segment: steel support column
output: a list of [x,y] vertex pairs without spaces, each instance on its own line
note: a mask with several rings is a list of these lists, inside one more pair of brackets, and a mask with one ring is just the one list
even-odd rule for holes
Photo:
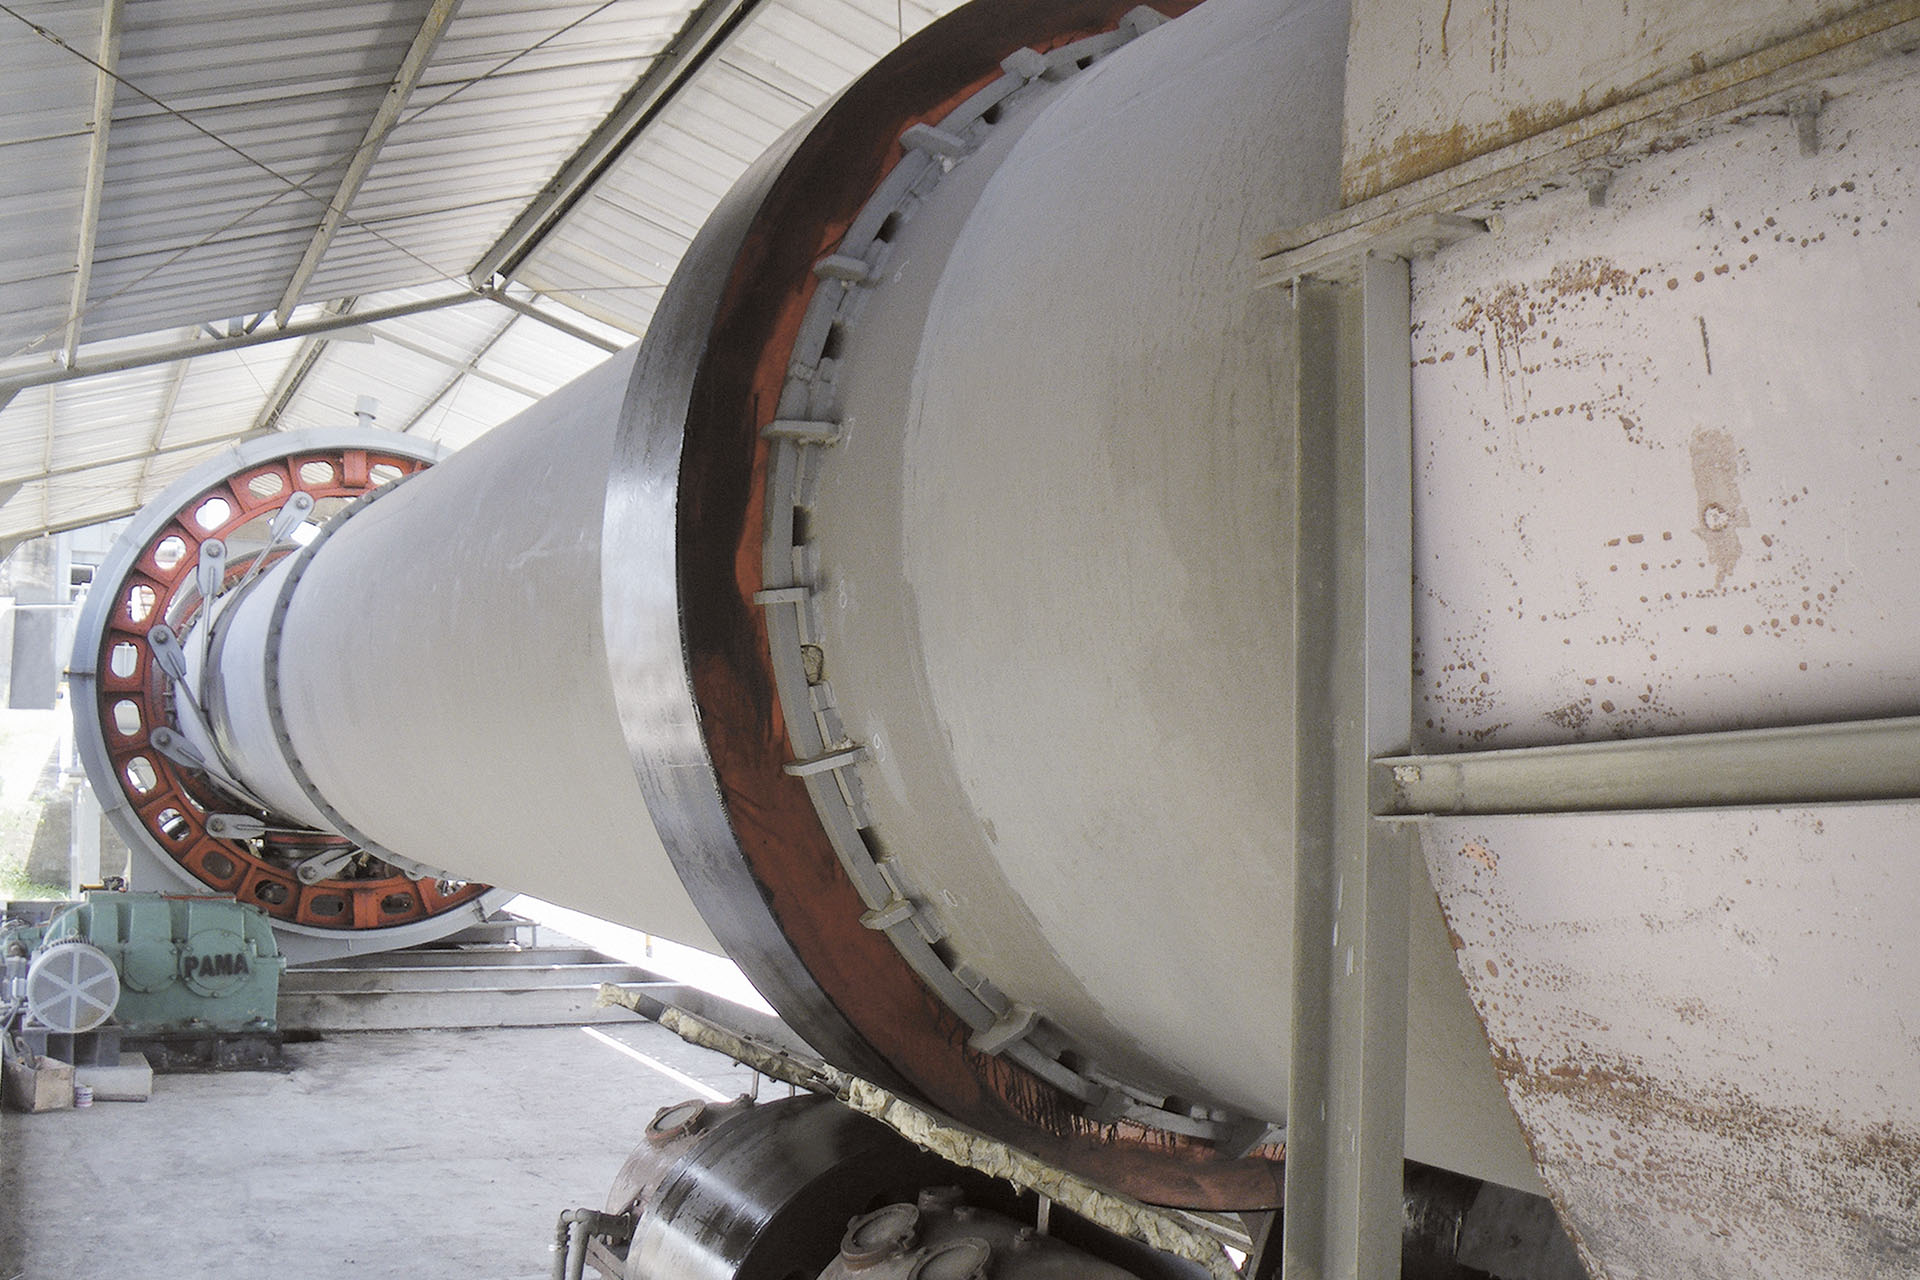
[[1284,1275],[1289,1280],[1378,1280],[1400,1274],[1404,1118],[1409,832],[1375,820],[1370,803],[1370,760],[1404,751],[1411,732],[1411,412],[1408,266],[1399,258],[1366,252],[1337,280],[1303,276],[1293,285],[1297,404],[1295,661],[1297,666],[1296,867],[1294,894],[1293,1044],[1288,1106]]

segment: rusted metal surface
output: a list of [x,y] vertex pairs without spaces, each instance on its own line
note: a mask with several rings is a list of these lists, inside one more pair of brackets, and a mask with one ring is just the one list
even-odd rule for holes
[[1665,0],[1659,4],[1628,1],[1619,10],[1523,0],[1356,0],[1348,64],[1343,197],[1351,204],[1535,134],[1591,116],[1635,96],[1709,71],[1770,46],[1825,28],[1830,39],[1845,38],[1847,27],[1839,21],[1905,6],[1861,4],[1859,0]]
[[1451,925],[1462,971],[1485,1019],[1498,1066],[1551,1192],[1596,1274],[1614,1280],[1690,1277],[1844,1277],[1920,1275],[1920,1032],[1903,999],[1920,978],[1919,889],[1906,864],[1916,807],[1902,804],[1708,813],[1446,819],[1427,825],[1422,843]]
[[753,1100],[743,1096],[725,1104],[711,1104],[698,1100],[685,1101],[660,1108],[645,1128],[642,1142],[630,1153],[615,1177],[603,1207],[608,1214],[643,1214],[670,1177],[676,1165],[705,1141],[713,1130],[753,1107]]
[[986,3],[967,7],[889,57],[822,117],[768,193],[733,271],[692,397],[681,472],[680,571],[686,644],[706,741],[739,842],[767,903],[807,969],[848,1022],[932,1104],[963,1122],[1056,1164],[1146,1200],[1192,1207],[1253,1207],[1278,1203],[1277,1165],[1263,1159],[1221,1159],[1211,1145],[1126,1124],[1108,1125],[1081,1116],[1077,1102],[1020,1069],[966,1047],[969,1030],[927,991],[885,937],[859,924],[864,908],[831,848],[802,782],[782,770],[794,756],[775,696],[763,614],[751,601],[760,586],[762,429],[771,419],[797,326],[814,282],[811,271],[895,160],[899,134],[914,123],[937,119],[1000,71],[999,60],[1023,45],[1044,49],[1114,25],[1132,5],[1107,0],[1061,4]]
[[641,1195],[643,1202],[621,1274],[629,1280],[727,1280],[808,1274],[834,1256],[848,1219],[870,1206],[895,1202],[944,1174],[946,1168],[881,1125],[822,1097],[805,1095],[729,1110],[693,1138],[680,1157],[661,1169]]
[[1449,248],[1416,271],[1414,353],[1416,420],[1416,750],[1434,752],[1902,715],[1920,708],[1920,606],[1906,552],[1920,534],[1920,449],[1909,430],[1920,383],[1907,332],[1920,271],[1912,246],[1920,232],[1920,142],[1910,128],[1920,88],[1895,60],[1830,84],[1821,127],[1835,145],[1804,158],[1786,115],[1756,115],[1737,128],[1622,171],[1599,209],[1573,191],[1511,209],[1498,232]]

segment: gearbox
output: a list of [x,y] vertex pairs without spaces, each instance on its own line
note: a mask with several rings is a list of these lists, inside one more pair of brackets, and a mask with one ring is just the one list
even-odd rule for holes
[[90,1030],[112,1015],[123,1032],[137,1035],[194,1032],[238,1033],[275,1030],[279,981],[287,961],[279,953],[267,915],[255,908],[226,898],[98,891],[53,916],[43,927],[13,927],[7,936],[8,950],[28,953],[26,994],[30,1012],[52,1031],[66,1035]]

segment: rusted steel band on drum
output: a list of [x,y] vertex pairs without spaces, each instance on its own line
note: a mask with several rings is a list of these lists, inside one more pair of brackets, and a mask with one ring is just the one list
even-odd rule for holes
[[1130,0],[1074,0],[1038,5],[1020,0],[981,0],[937,23],[890,55],[825,112],[766,190],[725,283],[687,410],[679,477],[677,562],[686,658],[707,751],[741,852],[767,910],[818,988],[857,1036],[932,1105],[971,1127],[1146,1201],[1197,1208],[1250,1209],[1279,1204],[1278,1164],[1269,1160],[1221,1158],[1213,1144],[1125,1122],[1107,1125],[1083,1117],[1077,1100],[1013,1064],[968,1048],[969,1029],[918,978],[886,937],[860,923],[865,906],[839,861],[802,780],[783,770],[795,756],[776,692],[764,610],[753,599],[765,585],[761,569],[768,442],[760,434],[772,420],[800,323],[817,280],[814,272],[900,155],[899,139],[910,126],[933,123],[1001,74],[1001,60],[1024,46],[1045,50],[1114,27],[1133,6]]

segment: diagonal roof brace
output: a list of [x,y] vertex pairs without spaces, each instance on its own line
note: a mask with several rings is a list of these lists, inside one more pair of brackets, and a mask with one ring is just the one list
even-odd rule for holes
[[705,0],[692,13],[667,48],[654,57],[636,83],[468,273],[476,288],[490,287],[496,275],[510,278],[552,233],[563,218],[687,84],[715,51],[762,6],[765,0]]
[[378,110],[349,162],[346,171],[275,310],[276,323],[284,326],[315,273],[404,107],[423,77],[435,48],[460,7],[461,0],[436,0],[415,36]]
[[133,495],[136,501],[144,501],[152,459],[163,449],[166,435],[172,424],[179,398],[190,369],[190,362],[182,360],[174,366],[162,399],[139,475],[134,486]]
[[[322,334],[301,339],[301,345],[262,404],[242,438],[251,437],[275,428],[328,347],[330,339]],[[323,314],[333,317],[350,313],[357,302],[357,298],[345,298],[327,304]],[[361,330],[348,333],[365,333]]]
[[[480,362],[499,343],[521,318],[519,314],[509,314],[507,319],[457,370],[399,429],[402,434],[409,434],[436,407],[456,391],[467,377],[477,375]],[[540,398],[536,393],[522,392]]]
[[541,309],[529,301],[511,296],[503,288],[486,292],[485,296],[496,303],[576,339],[610,353],[624,349],[624,344],[603,337]]
[[228,433],[188,441],[140,448],[134,452],[119,453],[82,462],[49,467],[0,481],[0,492],[52,480],[57,480],[135,463],[147,463],[181,453],[200,450],[210,450],[244,438],[244,433]]
[[113,111],[124,14],[124,0],[106,0],[103,11],[94,101],[88,170],[82,205],[76,257],[76,270],[64,343],[63,363],[71,365],[77,356],[82,320],[86,310],[104,194],[109,135]]

